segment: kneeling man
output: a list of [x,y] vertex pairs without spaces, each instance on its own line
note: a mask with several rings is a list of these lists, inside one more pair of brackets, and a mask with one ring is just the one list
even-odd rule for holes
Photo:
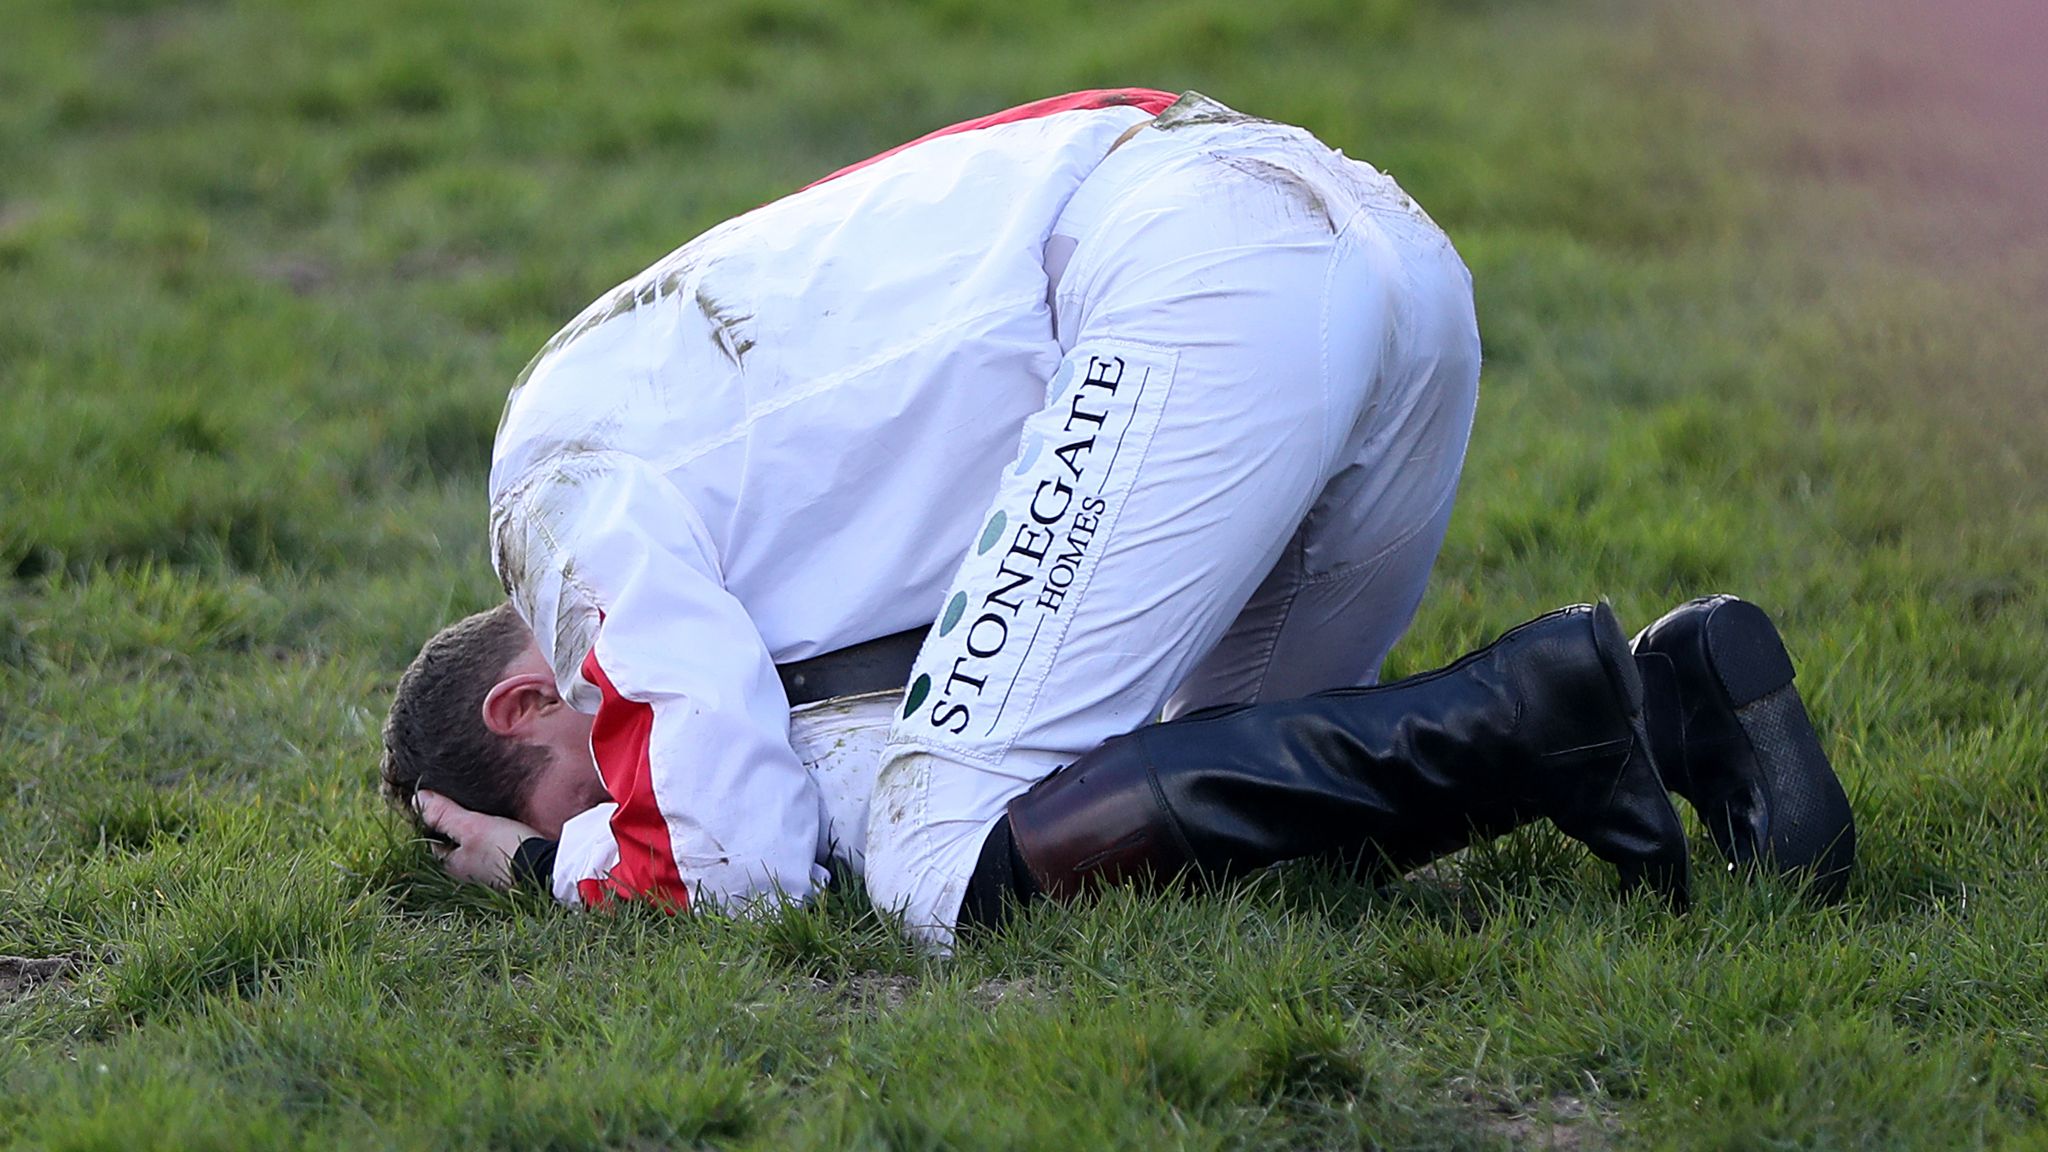
[[1838,890],[1854,851],[1848,806],[1806,719],[1778,633],[1754,606],[1726,597],[1685,605],[1630,645],[1604,605],[1552,612],[1440,672],[1376,688],[1378,665],[1412,617],[1446,528],[1474,411],[1480,354],[1468,274],[1441,230],[1389,179],[1294,128],[1250,118],[1199,95],[1120,89],[1055,98],[940,131],[710,230],[594,304],[542,349],[509,398],[490,475],[493,557],[510,601],[431,640],[402,682],[386,732],[385,788],[445,839],[444,862],[457,875],[501,884],[526,875],[571,905],[627,898],[730,907],[809,897],[841,857],[914,934],[943,946],[962,919],[991,923],[1008,901],[1070,896],[1101,882],[1240,873],[1288,858],[1340,854],[1403,868],[1544,817],[1640,884],[1685,901],[1686,843],[1666,787],[1691,799],[1731,861],[1772,859]]

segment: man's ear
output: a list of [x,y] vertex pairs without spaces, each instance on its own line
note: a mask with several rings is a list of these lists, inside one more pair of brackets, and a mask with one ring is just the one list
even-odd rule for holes
[[552,705],[562,703],[551,674],[528,672],[509,676],[501,680],[488,692],[481,709],[482,719],[488,730],[498,735],[514,738],[526,737],[533,721]]

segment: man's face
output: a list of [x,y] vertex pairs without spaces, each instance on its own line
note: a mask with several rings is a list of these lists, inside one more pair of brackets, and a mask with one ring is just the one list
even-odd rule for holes
[[521,717],[521,730],[515,738],[544,749],[547,757],[534,775],[522,805],[520,820],[548,838],[558,838],[565,821],[611,799],[599,775],[590,746],[592,718],[574,709],[553,691],[552,672],[537,646],[531,644],[507,666],[501,680],[532,676],[544,677],[547,687],[543,698]]
[[554,755],[537,774],[524,800],[524,822],[548,838],[559,839],[562,827],[569,819],[611,799],[591,759],[587,735],[580,749],[581,765],[564,755]]

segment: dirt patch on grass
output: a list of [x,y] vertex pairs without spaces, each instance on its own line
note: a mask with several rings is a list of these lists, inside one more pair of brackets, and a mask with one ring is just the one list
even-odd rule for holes
[[863,972],[835,982],[815,977],[800,982],[796,986],[836,1000],[841,1006],[866,1014],[897,1009],[916,992],[919,981],[916,977]]
[[1048,991],[1036,982],[1028,978],[1012,979],[992,979],[976,986],[972,997],[978,1005],[986,1009],[1003,1003],[1030,1002],[1036,1003],[1050,998]]
[[70,977],[80,969],[81,963],[76,957],[66,956],[40,958],[0,956],[0,1003],[10,1002],[27,994],[38,986]]
[[1461,1095],[1461,1101],[1476,1112],[1479,1126],[1490,1134],[1504,1138],[1512,1148],[1553,1149],[1563,1152],[1601,1152],[1612,1147],[1620,1129],[1616,1115],[1598,1104],[1564,1092],[1534,1104],[1468,1090]]
[[[898,1009],[920,994],[921,978],[913,976],[864,972],[836,982],[813,978],[806,982],[812,990],[835,997],[844,1007],[863,1014],[873,1014]],[[1012,979],[996,978],[979,983],[971,989],[970,998],[976,1006],[986,1010],[1001,1004],[1044,1000],[1047,996],[1046,990],[1029,978]]]
[[256,266],[257,275],[264,280],[281,284],[297,296],[310,296],[331,285],[337,277],[337,272],[331,263],[313,257],[290,255],[274,255],[260,260]]

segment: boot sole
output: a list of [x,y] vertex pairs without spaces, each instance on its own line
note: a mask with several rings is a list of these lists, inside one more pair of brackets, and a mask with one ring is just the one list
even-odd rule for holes
[[1830,900],[1839,898],[1845,888],[1854,853],[1853,815],[1794,683],[1796,671],[1776,626],[1760,607],[1732,597],[1716,606],[1707,618],[1703,632],[1706,659],[1722,692],[1724,705],[1733,714],[1770,789],[1771,817],[1767,849],[1773,865],[1785,871],[1812,871],[1815,894]]

